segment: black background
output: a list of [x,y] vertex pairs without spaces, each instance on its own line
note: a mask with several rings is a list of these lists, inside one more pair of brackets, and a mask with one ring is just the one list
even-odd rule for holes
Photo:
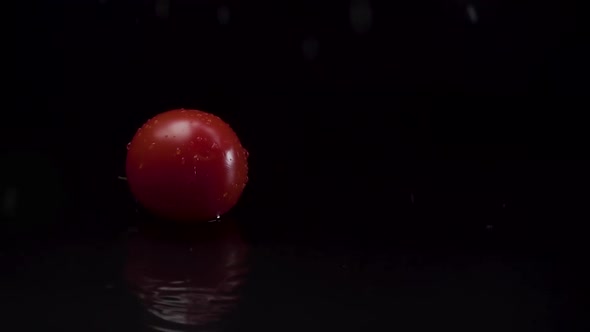
[[[151,117],[170,108],[196,108],[217,114],[233,127],[250,153],[250,181],[234,213],[254,247],[255,265],[241,304],[227,328],[234,331],[369,330],[429,331],[439,329],[474,331],[583,331],[583,286],[586,281],[589,181],[587,113],[588,51],[581,27],[581,8],[576,3],[563,1],[472,1],[479,20],[471,23],[464,0],[372,1],[372,22],[367,32],[354,31],[348,1],[260,1],[172,0],[167,11],[152,0],[79,1],[20,1],[5,7],[1,144],[3,203],[1,317],[8,330],[141,331],[140,307],[128,292],[120,275],[124,259],[121,237],[141,221],[123,180],[126,145],[138,127]],[[220,23],[219,7],[229,8],[229,21]]]

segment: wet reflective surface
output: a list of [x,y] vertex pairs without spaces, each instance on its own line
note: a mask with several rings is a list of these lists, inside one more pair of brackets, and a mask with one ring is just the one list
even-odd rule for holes
[[[577,323],[582,316],[576,310],[585,299],[578,289],[588,281],[583,269],[582,242],[572,241],[567,245],[560,239],[565,233],[540,233],[539,229],[518,232],[516,202],[487,209],[486,213],[504,213],[506,217],[491,220],[466,218],[457,210],[442,211],[429,201],[428,193],[416,191],[413,203],[407,195],[405,207],[399,205],[397,213],[370,220],[357,217],[354,227],[344,224],[348,217],[343,214],[313,218],[278,216],[219,221],[180,229],[168,223],[165,227],[145,220],[118,233],[109,231],[97,235],[98,227],[82,230],[23,237],[0,256],[4,268],[0,286],[6,306],[4,323],[20,327],[18,331],[61,330],[107,332],[172,331],[242,332],[249,331],[374,331],[384,328],[393,331],[433,331],[440,327],[456,331],[533,332],[586,331]],[[384,225],[394,217],[395,230]],[[438,197],[440,201],[451,204],[453,198]],[[318,222],[334,225],[328,230]],[[412,215],[422,214],[422,219],[411,219]],[[465,225],[457,225],[457,218]]]
[[194,331],[195,327],[200,331],[213,331],[218,323],[238,305],[242,286],[248,276],[250,247],[243,239],[234,220],[223,220],[203,224],[193,228],[173,231],[166,231],[157,226],[142,227],[138,232],[130,234],[126,242],[127,254],[125,269],[125,278],[131,290],[144,307],[144,325],[155,331]]

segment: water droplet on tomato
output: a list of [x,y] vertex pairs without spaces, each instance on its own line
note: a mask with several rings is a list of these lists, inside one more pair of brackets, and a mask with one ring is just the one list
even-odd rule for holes
[[176,155],[180,155],[181,154],[181,150],[182,149],[178,148],[176,150]]
[[249,180],[249,178],[247,175],[245,178],[245,182],[246,184]]
[[249,153],[245,148],[244,151],[246,158],[250,157],[249,156]]
[[140,163],[139,167],[137,168],[142,169],[143,167],[143,163]]
[[228,194],[226,191],[223,195],[224,198],[228,196]]
[[195,166],[193,168],[195,176],[197,173],[197,167]]
[[127,150],[129,150],[130,149],[131,143],[128,143],[127,146]]
[[188,143],[192,146],[194,146],[195,142],[194,144],[194,140],[193,142],[192,140]]
[[181,159],[181,164],[184,165],[185,163],[185,159],[183,156]]
[[150,150],[154,148],[153,147],[157,144],[154,142],[153,142],[149,145],[148,149]]
[[155,121],[154,119],[154,124],[156,124],[160,121],[156,119]]

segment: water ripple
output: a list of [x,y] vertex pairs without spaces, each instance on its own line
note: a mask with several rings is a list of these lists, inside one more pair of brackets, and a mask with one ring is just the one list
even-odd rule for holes
[[248,261],[249,246],[244,242],[233,220],[216,223],[208,223],[191,231],[194,235],[184,233],[181,237],[177,237],[151,230],[145,230],[130,235],[128,242],[128,258],[126,266],[126,276],[132,292],[140,301],[145,309],[146,323],[151,329],[158,331],[172,331],[179,332],[214,326],[236,307],[240,298],[240,291],[249,270]]

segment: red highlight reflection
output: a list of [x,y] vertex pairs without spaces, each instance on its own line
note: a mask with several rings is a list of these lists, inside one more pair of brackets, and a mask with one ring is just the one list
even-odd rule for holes
[[146,309],[148,322],[151,328],[161,331],[182,331],[190,327],[205,327],[219,322],[238,302],[240,288],[248,271],[249,246],[242,237],[235,222],[230,220],[218,222],[205,223],[189,229],[168,231],[151,226],[131,235],[128,241],[128,255],[126,265],[126,278],[135,294]]

